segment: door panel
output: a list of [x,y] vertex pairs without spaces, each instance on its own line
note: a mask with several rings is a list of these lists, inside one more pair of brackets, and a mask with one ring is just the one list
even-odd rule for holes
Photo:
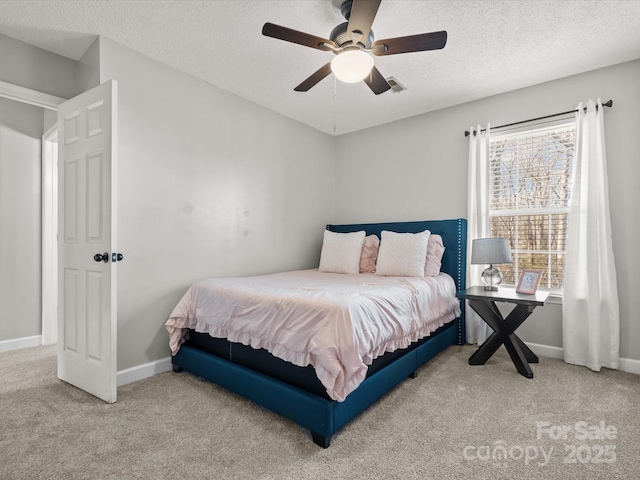
[[65,185],[64,196],[64,202],[61,209],[64,214],[63,226],[64,238],[65,243],[69,243],[77,241],[77,232],[78,215],[77,211],[78,199],[78,181],[79,159],[66,159],[62,159],[64,171],[58,182],[64,181]]
[[[61,104],[58,111],[59,137],[59,273],[60,277],[59,312],[58,377],[110,403],[116,402],[116,334],[117,330],[116,303],[116,263],[111,261],[111,253],[116,251],[115,167],[116,163],[115,139],[117,110],[117,82],[110,81]],[[94,261],[94,255],[107,253],[108,262]]]
[[64,329],[63,341],[65,350],[77,353],[78,349],[77,332],[77,320],[78,276],[78,271],[73,269],[64,268],[64,279],[63,288],[64,296],[62,321]]

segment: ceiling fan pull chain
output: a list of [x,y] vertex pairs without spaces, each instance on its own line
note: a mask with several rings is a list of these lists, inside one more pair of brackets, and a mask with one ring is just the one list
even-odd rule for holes
[[336,134],[336,101],[337,93],[336,95],[337,87],[337,81],[335,75],[334,77],[334,82],[333,109],[333,117],[334,121],[333,130],[335,136]]

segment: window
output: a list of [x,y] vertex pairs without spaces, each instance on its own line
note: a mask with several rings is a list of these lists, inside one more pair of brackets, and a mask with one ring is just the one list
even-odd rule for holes
[[490,151],[490,188],[489,209],[491,236],[509,238],[514,264],[500,266],[506,284],[516,284],[523,268],[539,269],[543,271],[540,286],[557,291],[561,291],[563,282],[566,231],[575,152],[575,121],[570,123],[516,133],[492,135],[489,141]]

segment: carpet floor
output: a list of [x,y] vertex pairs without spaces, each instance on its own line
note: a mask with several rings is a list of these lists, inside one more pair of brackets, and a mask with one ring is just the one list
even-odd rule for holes
[[39,479],[372,479],[640,479],[640,376],[609,370],[596,373],[546,357],[532,366],[535,378],[520,377],[503,348],[483,366],[469,366],[467,362],[475,347],[454,345],[421,368],[416,379],[408,379],[336,434],[327,450],[313,444],[308,430],[212,384],[185,373],[165,373],[118,388],[118,403],[109,405],[57,379],[55,347],[38,347],[0,353],[0,480]]

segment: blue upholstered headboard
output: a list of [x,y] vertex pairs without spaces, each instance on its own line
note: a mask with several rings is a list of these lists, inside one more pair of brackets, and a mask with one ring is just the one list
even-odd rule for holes
[[[374,234],[380,237],[383,230],[401,233],[417,233],[428,229],[432,233],[441,235],[445,246],[445,252],[443,258],[441,270],[449,275],[454,279],[458,291],[464,290],[466,286],[467,229],[467,219],[451,219],[449,220],[440,220],[360,224],[326,225],[328,230],[339,233],[346,233],[364,230],[367,235]],[[460,344],[465,343],[465,302],[461,300],[461,309],[462,313],[459,323],[458,335]]]

